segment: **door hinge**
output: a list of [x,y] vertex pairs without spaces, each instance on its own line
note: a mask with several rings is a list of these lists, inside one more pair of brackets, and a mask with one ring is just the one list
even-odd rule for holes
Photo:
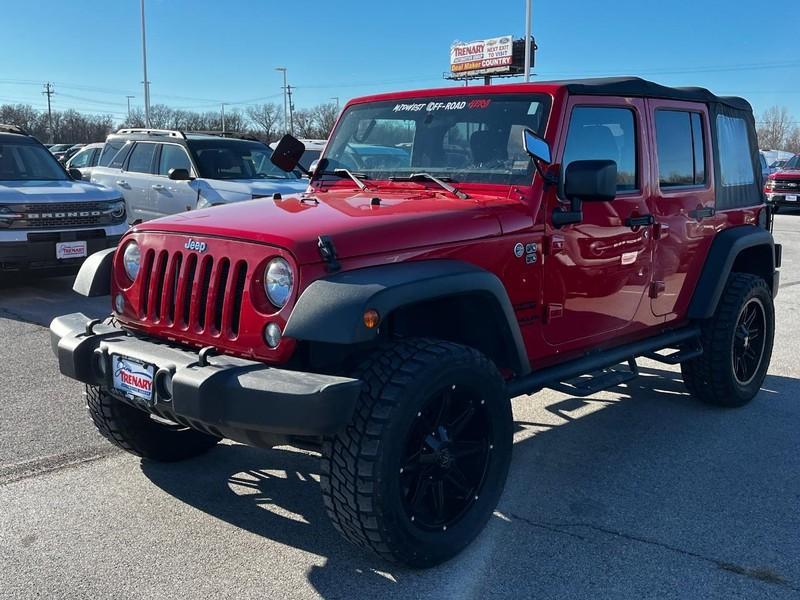
[[544,317],[545,323],[550,323],[555,319],[559,318],[563,316],[563,304],[552,303],[545,306],[545,315]]
[[655,281],[651,283],[649,295],[651,299],[655,299],[660,295],[665,292],[666,287],[664,281]]

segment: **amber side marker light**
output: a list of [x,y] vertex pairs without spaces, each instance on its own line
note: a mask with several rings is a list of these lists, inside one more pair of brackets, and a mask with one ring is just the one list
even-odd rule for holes
[[363,321],[365,326],[370,329],[376,328],[379,324],[380,320],[380,315],[375,309],[369,309],[364,312],[363,317]]

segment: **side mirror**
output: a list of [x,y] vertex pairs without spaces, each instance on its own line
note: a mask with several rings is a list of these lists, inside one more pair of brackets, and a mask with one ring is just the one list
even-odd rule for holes
[[305,145],[297,139],[287,133],[281,138],[273,152],[270,159],[273,164],[285,172],[290,172],[298,167],[300,159],[305,151]]
[[523,146],[526,152],[535,160],[548,164],[552,163],[550,144],[545,140],[530,129],[527,128],[523,130]]
[[566,169],[564,181],[564,194],[567,199],[571,200],[607,202],[615,199],[617,192],[617,165],[615,161],[609,160],[581,160],[570,163]]
[[82,174],[80,170],[76,168],[69,168],[68,171],[68,175],[69,175],[71,179],[78,181],[82,180]]
[[570,210],[555,209],[552,215],[552,221],[555,228],[570,224],[580,223],[583,219],[582,206],[583,201],[591,201],[606,202],[614,200],[617,190],[617,166],[615,161],[607,160],[584,160],[572,162],[567,166],[564,177],[563,189],[564,195],[570,202]]
[[188,169],[182,168],[171,168],[168,172],[168,177],[170,180],[181,181],[187,181],[192,179]]

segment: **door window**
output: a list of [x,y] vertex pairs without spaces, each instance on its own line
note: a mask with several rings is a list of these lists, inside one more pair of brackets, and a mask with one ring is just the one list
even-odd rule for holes
[[170,169],[185,169],[191,173],[192,167],[190,160],[186,152],[181,146],[174,144],[162,144],[158,174],[168,176]]
[[132,150],[128,164],[127,171],[145,173],[150,173],[156,145],[152,143],[137,143]]
[[705,151],[701,115],[694,112],[671,110],[656,110],[655,115],[656,135],[659,175],[659,183],[662,188],[684,186],[703,185],[705,181]]
[[633,191],[638,189],[636,133],[633,111],[627,108],[597,107],[575,107],[572,112],[563,159],[564,171],[573,161],[584,160],[613,160],[617,165],[617,191]]
[[93,148],[79,152],[75,155],[70,162],[70,168],[81,168],[88,167],[91,162],[91,158],[94,152]]

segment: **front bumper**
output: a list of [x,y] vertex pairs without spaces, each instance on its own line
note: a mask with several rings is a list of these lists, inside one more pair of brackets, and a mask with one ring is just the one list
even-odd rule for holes
[[[258,362],[227,356],[212,356],[204,360],[197,352],[163,342],[136,336],[117,327],[91,320],[80,312],[55,318],[50,327],[52,344],[62,374],[87,384],[112,389],[110,356],[116,354],[154,365],[156,370],[152,402],[120,397],[144,410],[159,414],[162,408],[181,423],[225,437],[230,430],[283,435],[329,435],[341,430],[350,421],[361,387],[361,380],[273,368]],[[101,360],[105,365],[105,375],[99,367]],[[170,375],[171,385],[166,384]]]
[[[796,193],[782,192],[765,192],[767,202],[774,205],[787,206],[796,206],[800,207],[800,189],[798,189]],[[791,195],[798,199],[791,201],[787,200],[787,196]]]
[[12,271],[42,268],[67,267],[78,267],[86,258],[56,259],[56,244],[60,242],[86,241],[87,257],[95,252],[116,246],[127,229],[127,226],[119,227],[115,226],[104,229],[51,231],[0,231],[0,271]]

